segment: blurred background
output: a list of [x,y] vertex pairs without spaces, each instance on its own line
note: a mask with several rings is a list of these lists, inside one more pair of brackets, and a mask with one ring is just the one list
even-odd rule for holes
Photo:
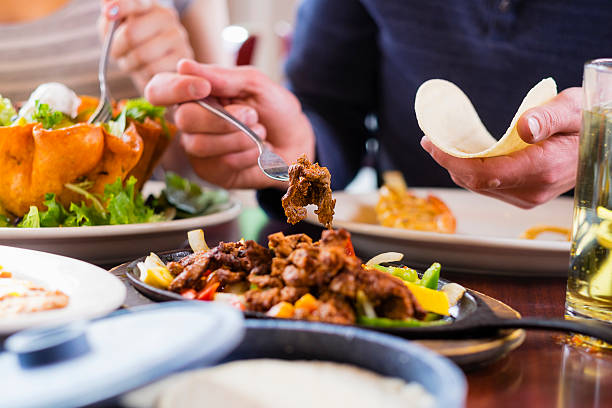
[[[224,43],[228,50],[236,55],[238,62],[242,64],[249,64],[254,65],[277,81],[282,81],[282,67],[290,42],[292,30],[299,0],[228,0],[231,26],[227,27],[223,33]],[[240,55],[236,54],[240,50]],[[244,44],[250,38],[249,42]]]

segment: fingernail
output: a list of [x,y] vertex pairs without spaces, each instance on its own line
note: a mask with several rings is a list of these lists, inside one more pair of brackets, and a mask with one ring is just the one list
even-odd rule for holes
[[536,141],[540,138],[540,134],[541,128],[539,122],[534,116],[528,118],[528,126],[532,135],[533,138],[535,142]]
[[152,3],[152,1],[150,0],[139,0],[138,2],[141,8],[147,8],[151,7]]
[[500,186],[501,185],[501,181],[498,179],[493,179],[488,182],[488,187],[491,188],[496,188]]
[[208,96],[208,95],[210,91],[210,87],[206,83],[201,81],[196,81],[198,82],[191,83],[189,86],[189,90],[190,96],[191,94],[194,99],[200,99],[205,97]]
[[119,6],[117,2],[112,2],[106,5],[106,10],[105,15],[106,15],[108,19],[113,20],[119,15]]
[[423,136],[421,140],[420,139],[420,144],[423,148],[425,150],[429,153],[431,153],[431,145],[427,143],[429,139],[428,140],[427,136]]
[[250,125],[256,123],[257,117],[256,111],[254,109],[250,108],[244,108],[240,113],[240,115],[242,119],[242,121]]

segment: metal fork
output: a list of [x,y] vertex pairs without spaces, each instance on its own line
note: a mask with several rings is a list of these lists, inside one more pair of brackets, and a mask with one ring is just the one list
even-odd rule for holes
[[98,105],[96,109],[89,119],[87,123],[104,123],[108,121],[112,118],[112,106],[110,92],[108,88],[106,74],[108,63],[110,48],[115,31],[118,25],[118,20],[113,20],[105,37],[105,38],[99,63],[98,71],[98,75],[100,86],[100,97]]
[[257,144],[259,151],[258,164],[263,173],[270,178],[281,181],[289,181],[288,166],[282,158],[270,150],[269,148],[257,134],[247,126],[224,109],[223,106],[211,97],[207,97],[194,102],[213,113],[229,122],[251,138]]

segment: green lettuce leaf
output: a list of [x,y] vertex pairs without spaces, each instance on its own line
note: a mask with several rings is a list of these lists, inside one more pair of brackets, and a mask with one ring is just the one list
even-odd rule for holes
[[123,186],[119,177],[114,183],[106,185],[105,190],[104,197],[107,204],[107,210],[110,216],[109,223],[113,225],[135,223],[153,222],[161,220],[163,216],[155,214],[153,208],[146,206],[141,194],[135,191],[136,178],[131,176]]
[[17,114],[11,102],[8,98],[5,98],[0,95],[0,126],[7,126],[11,125],[13,119]]
[[123,112],[125,112],[126,116],[141,123],[148,117],[154,120],[157,119],[162,127],[164,135],[168,138],[170,134],[164,116],[166,111],[165,107],[154,106],[145,99],[143,98],[138,98],[134,99],[131,99],[126,102]]
[[41,123],[45,129],[56,129],[73,125],[74,124],[68,116],[61,112],[52,110],[49,105],[44,103],[40,103],[37,99],[35,105],[35,111],[32,116],[32,121]]
[[203,189],[196,183],[194,183],[172,172],[166,172],[165,177],[166,186],[163,191],[162,196],[169,204],[177,209],[177,218],[185,218],[194,216],[207,214],[218,210],[229,202],[229,195],[226,190],[214,189]]
[[47,209],[46,211],[41,212],[39,211],[40,226],[45,227],[58,227],[64,224],[65,221],[68,216],[63,206],[59,203],[56,200],[55,194],[46,194],[43,202]]
[[143,98],[137,98],[135,99],[131,99],[126,102],[124,109],[128,118],[131,118],[141,123],[148,117],[152,119],[157,119],[164,120],[165,108],[156,106],[153,105]]
[[40,220],[38,208],[35,206],[30,206],[29,213],[24,216],[22,220],[18,225],[19,227],[26,228],[40,228]]
[[108,224],[104,214],[96,210],[94,206],[89,206],[83,202],[79,205],[73,202],[70,206],[67,217],[63,226],[70,227],[91,226]]
[[106,131],[116,136],[121,137],[126,129],[126,110],[123,110],[116,120],[111,120],[107,123],[104,124]]

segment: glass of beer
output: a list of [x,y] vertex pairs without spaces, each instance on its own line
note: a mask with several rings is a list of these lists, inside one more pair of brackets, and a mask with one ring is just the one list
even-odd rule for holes
[[566,296],[566,316],[571,317],[593,319],[612,325],[612,125],[612,58],[594,60],[586,63],[584,67],[582,125],[580,139],[578,169],[575,193],[572,239],[569,273]]

